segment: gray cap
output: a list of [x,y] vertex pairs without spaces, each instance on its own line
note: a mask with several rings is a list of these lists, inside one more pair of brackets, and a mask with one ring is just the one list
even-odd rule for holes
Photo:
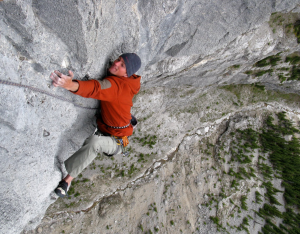
[[141,66],[141,60],[139,56],[137,54],[133,53],[125,53],[121,55],[125,63],[127,74],[128,77],[132,76],[134,73],[138,71]]

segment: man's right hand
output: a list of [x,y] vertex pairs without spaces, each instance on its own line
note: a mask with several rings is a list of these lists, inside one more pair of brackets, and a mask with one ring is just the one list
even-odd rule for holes
[[79,88],[79,83],[75,81],[73,81],[74,74],[73,73],[70,69],[69,71],[69,74],[70,76],[65,75],[58,71],[55,71],[51,73],[50,77],[53,81],[53,85],[56,87],[61,87],[66,89],[70,91],[76,92]]

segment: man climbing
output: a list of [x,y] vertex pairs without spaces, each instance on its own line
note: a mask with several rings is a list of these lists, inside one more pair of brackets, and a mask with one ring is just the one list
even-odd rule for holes
[[94,159],[99,154],[104,153],[108,155],[113,155],[121,153],[120,143],[125,147],[128,142],[127,136],[133,135],[133,127],[131,124],[131,114],[132,100],[135,94],[137,94],[140,88],[140,76],[134,74],[141,67],[141,61],[138,55],[134,53],[125,53],[120,56],[111,66],[108,70],[109,75],[102,80],[89,80],[87,81],[73,80],[74,75],[72,71],[69,71],[69,76],[64,75],[58,71],[54,71],[50,76],[55,87],[61,87],[83,97],[101,100],[100,107],[102,112],[97,119],[97,130],[94,134],[87,138],[82,147],[64,162],[68,175],[60,182],[55,191],[58,196],[63,197],[67,195],[67,190],[72,180],[80,174]]

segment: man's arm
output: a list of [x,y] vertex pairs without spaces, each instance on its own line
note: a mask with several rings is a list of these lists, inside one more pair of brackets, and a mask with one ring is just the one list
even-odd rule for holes
[[73,92],[76,92],[79,88],[79,84],[77,81],[73,81],[74,74],[73,73],[70,69],[69,72],[69,76],[63,74],[58,71],[53,71],[55,72],[51,73],[50,77],[53,81],[53,85],[56,87],[61,87]]
[[98,80],[87,80],[89,81],[72,80],[74,76],[73,72],[69,70],[69,76],[63,74],[58,71],[55,71],[51,73],[50,77],[53,81],[53,85],[56,87],[61,87],[73,92],[75,94],[87,98],[91,98],[106,101],[112,101],[116,99],[118,92],[119,86],[112,82],[106,79],[100,81]]

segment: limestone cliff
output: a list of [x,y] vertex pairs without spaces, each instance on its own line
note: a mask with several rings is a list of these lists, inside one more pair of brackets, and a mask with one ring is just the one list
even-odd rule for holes
[[[0,0],[0,77],[1,102],[0,117],[1,139],[0,143],[1,175],[0,205],[1,209],[0,233],[40,232],[47,233],[135,233],[158,229],[165,233],[180,233],[180,229],[187,233],[215,233],[216,227],[209,218],[215,210],[206,210],[201,205],[210,199],[207,194],[216,193],[221,189],[217,182],[222,165],[198,149],[208,149],[207,143],[217,145],[227,126],[232,126],[233,131],[251,125],[259,129],[266,114],[285,110],[296,125],[299,120],[299,62],[292,59],[298,56],[299,46],[296,32],[300,15],[300,0],[235,1],[161,0],[146,1],[70,0]],[[73,70],[77,79],[97,79],[104,76],[108,62],[124,52],[137,52],[142,60],[142,67],[138,73],[142,78],[142,89],[135,99],[133,112],[141,122],[131,141],[131,157],[116,156],[112,159],[100,156],[74,183],[74,192],[70,200],[57,199],[52,191],[65,173],[62,162],[78,149],[95,128],[94,115],[96,110],[79,108],[78,106],[97,108],[97,101],[82,98],[52,86],[48,75],[54,70]],[[249,188],[260,186],[259,181],[245,181],[239,188],[243,196]],[[253,83],[261,85],[228,87],[223,85]],[[253,223],[253,233],[259,231],[262,225]],[[13,82],[26,87],[8,85],[5,81]],[[261,92],[255,88],[264,85],[266,89]],[[225,201],[223,207],[230,207],[230,202]],[[242,222],[238,218],[229,225]],[[70,101],[56,98],[61,97]]]

